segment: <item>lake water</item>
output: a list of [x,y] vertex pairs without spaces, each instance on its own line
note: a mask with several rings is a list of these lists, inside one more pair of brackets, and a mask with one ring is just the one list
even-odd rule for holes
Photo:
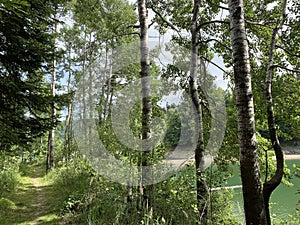
[[[272,218],[281,218],[286,219],[288,214],[294,214],[296,208],[300,208],[300,206],[298,203],[300,200],[300,194],[296,194],[300,192],[300,179],[295,176],[291,176],[290,182],[294,184],[292,187],[282,184],[274,191],[271,197],[270,204],[270,210]],[[234,188],[234,196],[233,200],[234,206],[234,210],[242,221],[244,221],[243,209],[242,188]],[[293,164],[300,166],[300,160],[287,160],[286,163],[289,168],[294,172]],[[234,176],[229,182],[229,186],[240,185],[241,181],[239,176]],[[237,165],[234,169],[235,174],[239,174],[239,169]]]

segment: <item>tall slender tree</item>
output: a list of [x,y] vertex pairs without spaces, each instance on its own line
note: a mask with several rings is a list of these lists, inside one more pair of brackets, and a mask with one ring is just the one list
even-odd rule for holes
[[236,91],[236,102],[238,114],[238,136],[240,148],[240,164],[244,204],[245,217],[247,225],[263,225],[267,224],[262,190],[260,178],[260,172],[258,163],[257,148],[257,143],[255,129],[254,108],[251,81],[251,73],[248,44],[246,35],[244,13],[244,5],[243,0],[229,0],[230,21],[232,49],[234,66],[234,80]]
[[[66,152],[65,157],[66,162],[68,162],[70,156],[71,148],[71,136],[72,134],[71,123],[72,109],[73,105],[71,100],[68,104],[67,109],[67,113],[65,121],[65,133],[64,148]],[[71,89],[72,71],[72,62],[71,55],[72,47],[70,46],[67,50],[67,69],[68,73],[67,88],[67,93],[71,95]]]
[[198,17],[200,4],[200,0],[194,0],[193,12],[192,16],[190,32],[191,32],[191,51],[190,68],[189,83],[189,87],[191,98],[195,106],[197,112],[198,122],[198,133],[199,131],[198,139],[195,151],[196,180],[197,200],[197,204],[200,221],[203,225],[207,223],[207,210],[208,192],[207,185],[205,180],[203,168],[204,162],[204,142],[203,131],[202,110],[201,101],[200,97],[198,93],[197,80],[198,75],[197,72],[199,67],[198,60],[199,62],[198,51],[199,34],[198,25]]
[[[49,130],[48,141],[46,163],[46,168],[47,172],[48,172],[54,168],[54,154],[55,134],[55,128],[54,123],[56,115],[56,108],[55,103],[53,100],[50,105],[50,111],[51,123],[52,125],[50,131]],[[50,93],[53,99],[55,98],[56,92],[56,76],[57,58],[56,41],[57,27],[57,23],[55,22],[53,26],[53,31],[52,29],[53,37],[53,45],[54,52],[52,62],[51,70]],[[57,10],[55,10],[55,15],[57,12]]]
[[281,30],[286,18],[286,13],[287,1],[283,0],[282,7],[282,14],[278,24],[273,30],[270,42],[268,61],[266,76],[266,83],[265,92],[267,115],[269,134],[271,142],[275,152],[276,160],[276,170],[274,175],[271,179],[266,181],[263,186],[263,192],[267,223],[269,225],[271,225],[271,219],[270,214],[269,203],[270,197],[272,193],[278,186],[281,182],[284,172],[284,160],[283,153],[277,134],[275,123],[275,119],[273,107],[272,86],[273,69],[274,54],[277,36],[279,31]]
[[[150,62],[148,40],[148,12],[146,4],[146,0],[138,0],[138,8],[140,28],[140,59],[141,71],[140,73],[141,77],[142,99],[142,140],[146,141],[150,139],[151,135],[149,126],[152,112],[151,103],[150,77]],[[148,149],[150,145],[144,144],[142,151],[141,161],[142,169],[141,185],[140,189],[142,197],[142,207],[147,210],[152,211],[152,204],[153,184],[146,187],[145,183],[147,179],[150,179],[151,173],[150,175],[146,169],[148,165],[148,159],[151,149]]]

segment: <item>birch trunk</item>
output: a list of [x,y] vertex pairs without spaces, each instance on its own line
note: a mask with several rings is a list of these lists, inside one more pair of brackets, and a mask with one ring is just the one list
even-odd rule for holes
[[282,4],[282,11],[281,20],[280,24],[273,29],[269,50],[268,65],[266,75],[266,82],[265,80],[266,85],[265,90],[266,106],[267,110],[268,126],[270,138],[273,148],[275,152],[276,160],[276,171],[273,177],[269,180],[264,183],[263,188],[263,192],[267,223],[269,225],[271,225],[271,220],[269,207],[269,203],[270,197],[273,191],[278,187],[281,182],[283,176],[284,170],[284,158],[282,149],[279,142],[276,130],[275,123],[274,113],[273,109],[272,88],[273,64],[275,47],[276,43],[276,39],[278,32],[282,27],[284,23],[286,16],[286,6],[287,2],[284,0]]
[[195,151],[196,180],[197,201],[197,205],[199,217],[201,224],[206,224],[207,218],[207,212],[208,190],[203,171],[202,165],[204,165],[204,146],[202,114],[201,101],[199,97],[197,83],[197,79],[198,59],[199,61],[198,53],[197,44],[199,40],[199,32],[197,28],[198,24],[197,23],[197,19],[199,11],[200,0],[194,0],[194,3],[192,21],[190,31],[192,36],[191,41],[192,42],[191,47],[190,73],[189,82],[189,88],[191,97],[196,109],[198,118],[198,131],[199,133],[198,140]]
[[243,0],[229,0],[230,22],[230,29],[233,55],[234,69],[234,76],[236,92],[236,100],[238,115],[238,136],[240,147],[240,165],[243,190],[244,207],[246,223],[248,225],[263,225],[267,224],[264,206],[264,202],[260,180],[260,173],[257,155],[257,143],[255,131],[254,106],[253,101],[253,97],[251,83],[250,64],[246,34],[245,28]]
[[[142,80],[141,82],[142,94],[142,140],[148,140],[151,136],[149,125],[150,125],[150,119],[152,111],[151,107],[150,78],[150,61],[149,57],[148,34],[148,15],[146,4],[146,0],[138,0],[138,7],[140,27],[140,58],[141,72],[140,72]],[[142,169],[142,173],[141,184],[140,190],[142,195],[142,204],[145,209],[151,214],[152,209],[152,205],[153,185],[146,186],[143,182],[150,178],[148,173],[146,169]],[[148,162],[147,157],[148,159],[150,152],[151,154],[151,149],[143,149],[142,157],[142,161],[141,163],[143,168],[148,167]]]

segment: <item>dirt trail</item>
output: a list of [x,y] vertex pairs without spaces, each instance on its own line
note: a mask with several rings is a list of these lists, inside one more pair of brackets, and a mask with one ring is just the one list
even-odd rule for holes
[[44,192],[45,186],[42,181],[42,178],[32,178],[31,180],[34,188],[35,188],[36,195],[34,196],[32,205],[36,207],[38,209],[34,214],[36,218],[36,219],[30,222],[30,225],[36,225],[43,221],[41,218],[44,217],[42,216],[48,213],[46,213],[49,209],[49,204],[47,207],[46,202],[48,201],[46,201],[48,196],[46,196],[47,192],[45,190]]
[[43,175],[44,177],[43,168],[40,166],[29,166],[27,171],[25,175],[21,177],[19,186],[16,192],[7,197],[10,201],[14,203],[15,207],[7,212],[5,214],[3,218],[0,218],[0,225],[57,225],[61,224],[60,219],[58,216],[59,210],[57,206],[57,198],[59,198],[57,191],[53,189],[53,187],[50,182],[44,180]]

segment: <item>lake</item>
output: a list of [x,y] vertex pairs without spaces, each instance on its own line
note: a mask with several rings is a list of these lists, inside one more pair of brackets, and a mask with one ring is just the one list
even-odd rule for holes
[[[294,214],[297,207],[300,208],[300,205],[297,205],[300,200],[300,194],[296,193],[300,191],[300,179],[295,176],[291,176],[290,182],[294,184],[292,187],[288,186],[284,184],[280,184],[280,185],[273,193],[271,197],[270,204],[270,210],[272,218],[281,218],[286,219],[288,214]],[[238,214],[241,221],[244,221],[243,209],[242,188],[234,188],[234,196],[233,200],[234,206],[234,211]],[[234,174],[238,174],[229,180],[229,186],[241,185],[241,180],[239,174],[239,170],[238,166],[234,166]],[[286,160],[287,167],[294,171],[293,164],[300,166],[300,160]]]

